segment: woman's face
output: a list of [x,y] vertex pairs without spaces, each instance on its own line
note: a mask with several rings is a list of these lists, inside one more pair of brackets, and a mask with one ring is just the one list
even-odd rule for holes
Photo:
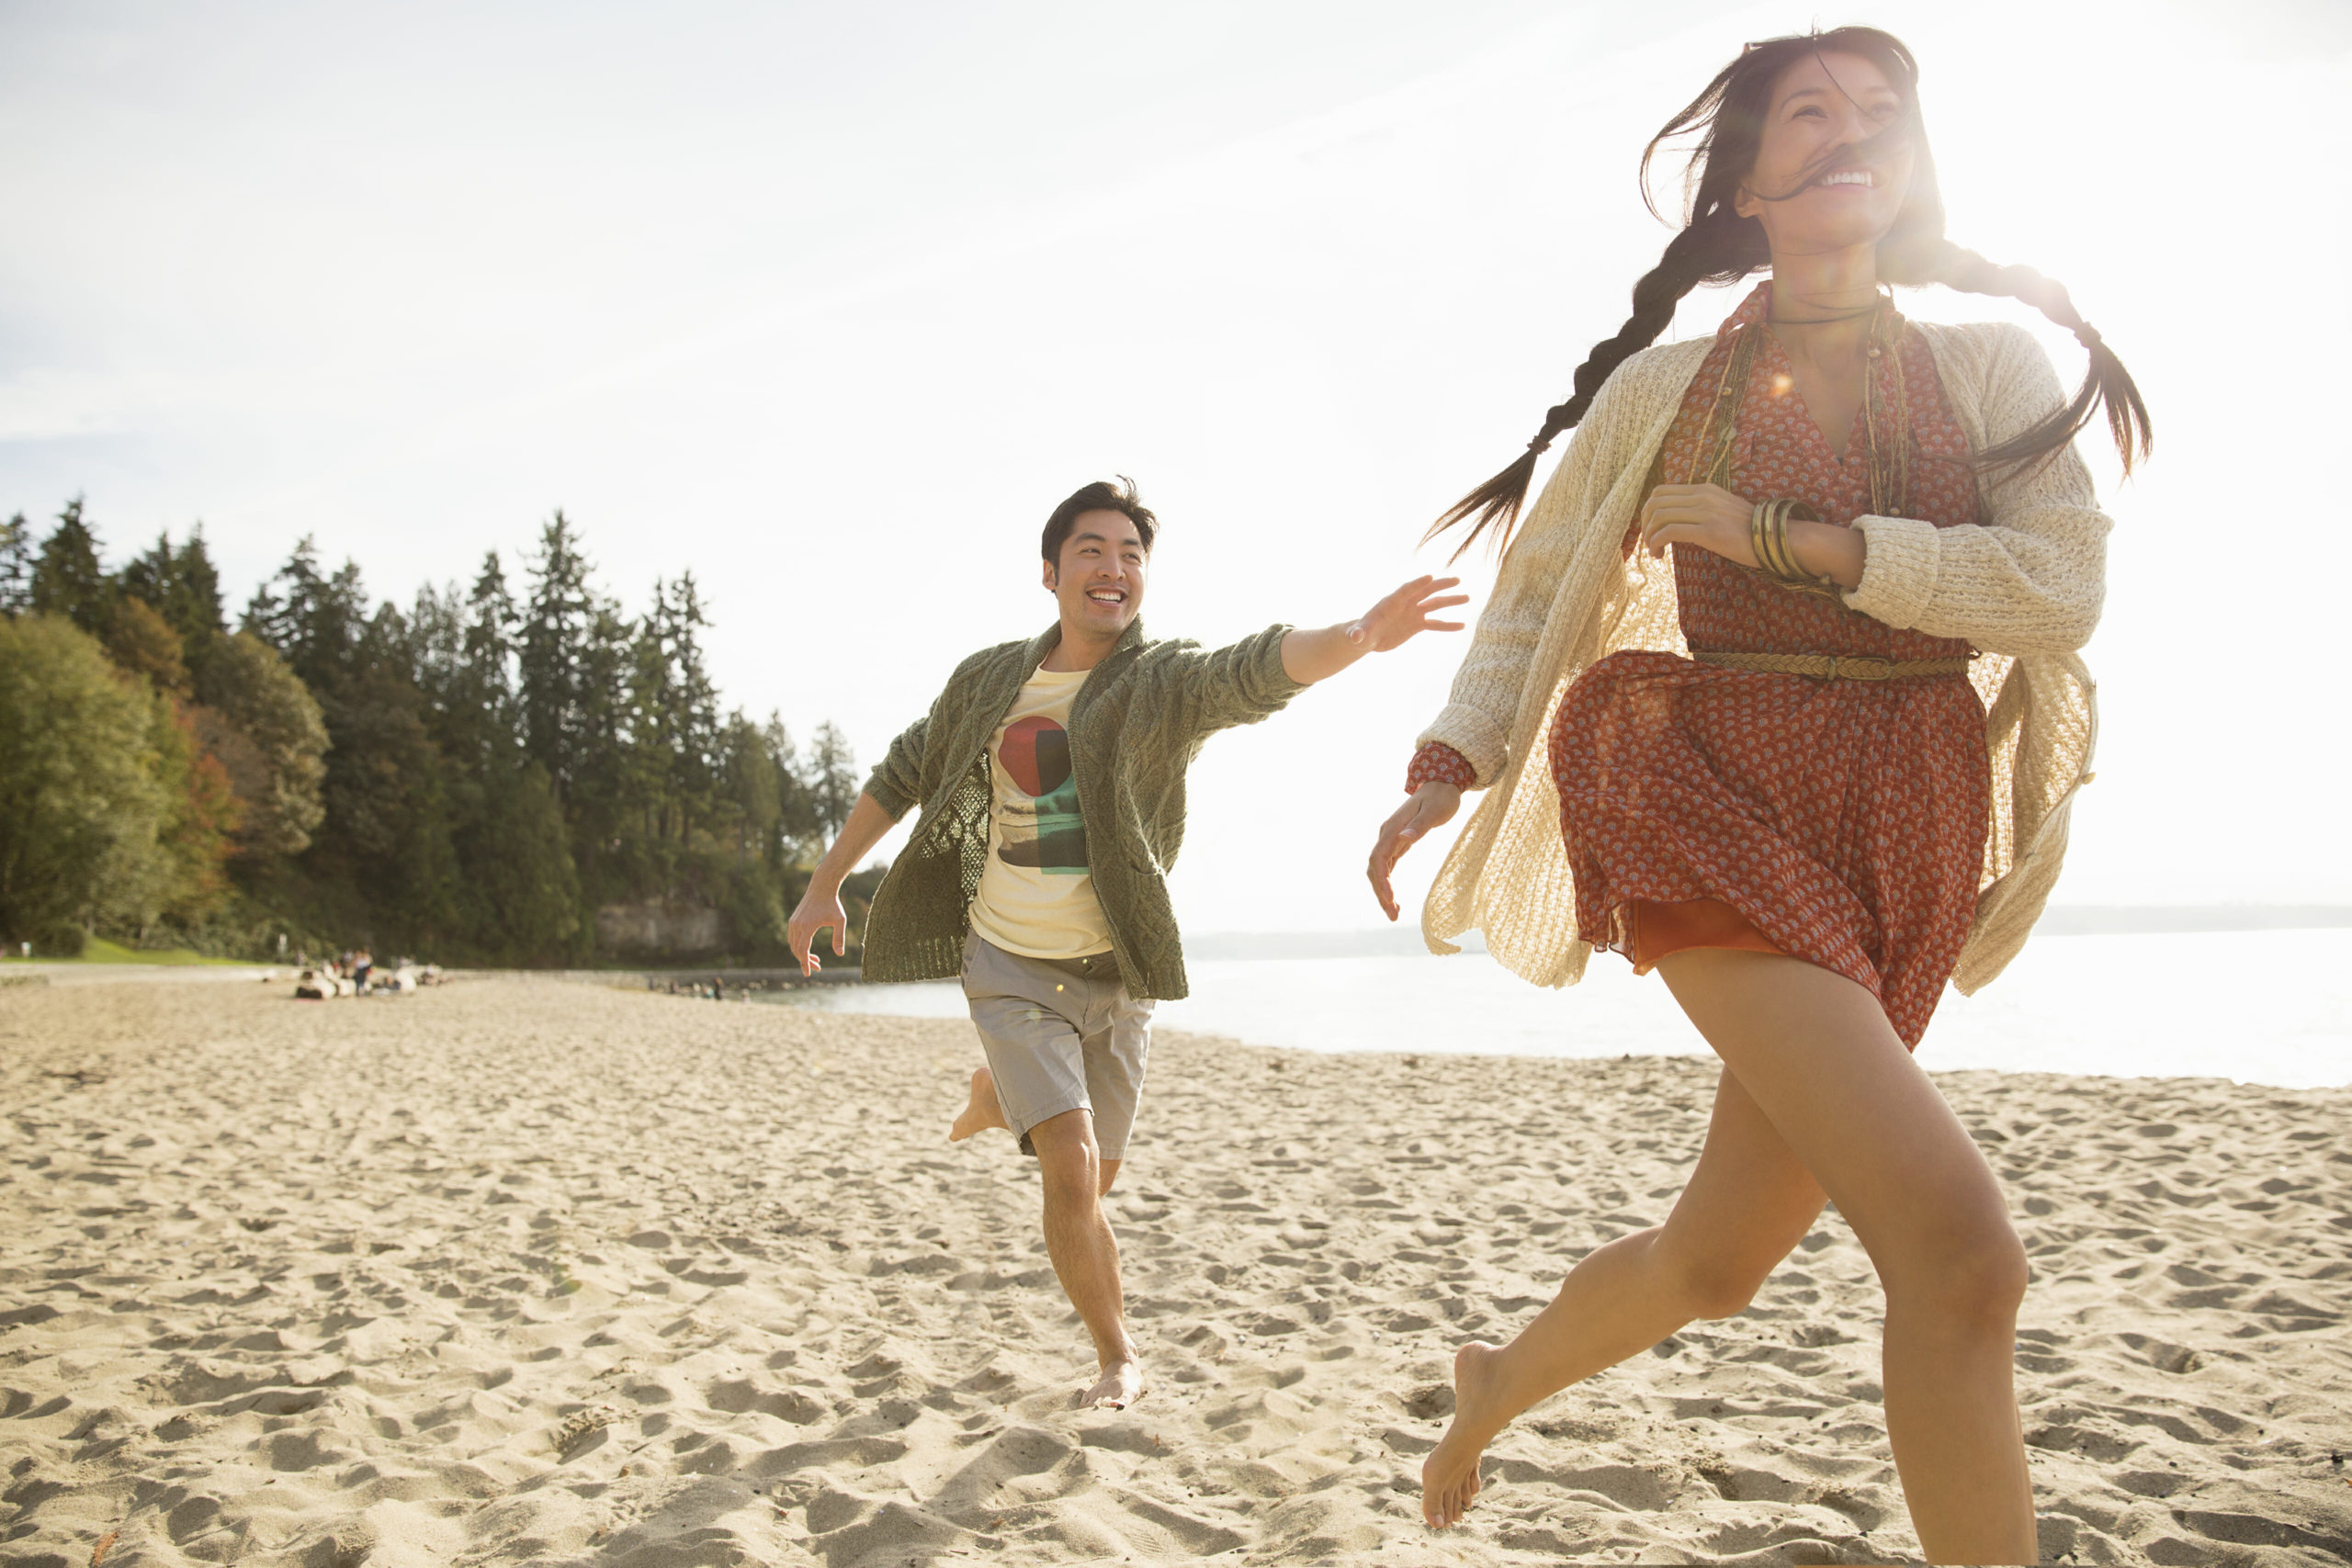
[[1866,160],[1851,150],[1896,123],[1905,108],[1901,95],[1877,65],[1858,54],[1828,53],[1808,56],[1786,68],[1774,85],[1754,167],[1737,194],[1736,211],[1758,219],[1775,254],[1815,254],[1874,243],[1892,228],[1907,195],[1915,161],[1909,145],[1872,150]]

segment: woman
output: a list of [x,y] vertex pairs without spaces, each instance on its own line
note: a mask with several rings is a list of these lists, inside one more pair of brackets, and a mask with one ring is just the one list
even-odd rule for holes
[[[1702,1318],[1736,1314],[1833,1199],[1869,1252],[1887,1293],[1883,1393],[1890,1438],[1921,1545],[1933,1561],[2031,1562],[2037,1538],[2010,1366],[2027,1264],[1994,1176],[1911,1055],[1947,978],[1973,990],[2015,955],[2056,877],[2072,791],[2088,776],[2093,685],[2077,657],[2100,607],[2107,525],[2070,440],[2102,405],[2127,465],[2148,446],[2148,416],[2127,374],[2055,284],[2024,268],[2000,268],[1947,242],[1908,51],[1887,34],[1859,28],[1751,46],[1649,144],[1696,129],[1690,219],[1634,291],[1633,319],[1587,361],[1524,456],[1440,521],[1498,531],[1508,553],[1473,647],[1408,776],[1412,799],[1383,826],[1368,873],[1391,919],[1396,859],[1457,810],[1464,788],[1490,788],[1436,880],[1423,920],[1433,948],[1476,925],[1500,961],[1538,984],[1571,983],[1595,946],[1655,969],[1724,1063],[1702,1156],[1666,1223],[1591,1252],[1515,1341],[1459,1351],[1454,1420],[1424,1469],[1424,1517],[1449,1526],[1474,1502],[1482,1448],[1519,1411]],[[1884,285],[1931,283],[2029,300],[2090,350],[2091,375],[2070,403],[2030,335],[2010,327],[1920,327],[1896,314]],[[1771,272],[1713,338],[1648,349],[1691,287]],[[1577,435],[1515,545],[1509,540],[1537,452],[1569,426]]]

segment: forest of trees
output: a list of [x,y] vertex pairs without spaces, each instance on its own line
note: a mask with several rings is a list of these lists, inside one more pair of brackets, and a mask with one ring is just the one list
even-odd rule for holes
[[0,531],[0,941],[70,956],[94,933],[134,945],[256,958],[356,946],[447,963],[563,966],[632,956],[781,963],[786,917],[822,842],[844,819],[862,782],[843,738],[828,723],[797,751],[780,723],[724,711],[700,647],[707,616],[691,572],[655,584],[648,610],[633,619],[597,588],[577,529],[557,512],[514,583],[491,551],[469,583],[424,588],[409,609],[369,602],[355,563],[329,571],[307,537],[231,624],[200,528],[107,570],[97,533],[74,501],[42,539],[20,513]]

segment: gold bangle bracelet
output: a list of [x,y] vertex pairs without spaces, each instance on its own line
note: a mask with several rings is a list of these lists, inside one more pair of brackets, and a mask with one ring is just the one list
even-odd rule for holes
[[1790,503],[1785,500],[1775,500],[1770,506],[1768,518],[1767,541],[1771,573],[1783,583],[1792,580],[1792,563],[1790,558],[1786,535],[1786,521]]
[[1807,581],[1804,570],[1797,566],[1797,551],[1788,542],[1788,515],[1796,503],[1792,501],[1781,501],[1774,506],[1771,520],[1771,551],[1781,566],[1781,581],[1784,583],[1803,583]]
[[[1834,579],[1807,572],[1797,560],[1788,532],[1788,523],[1800,508],[1810,513],[1814,509],[1794,499],[1779,498],[1758,504],[1751,512],[1751,549],[1762,572],[1786,586],[1834,590]],[[1818,519],[1807,517],[1797,519],[1810,521]]]

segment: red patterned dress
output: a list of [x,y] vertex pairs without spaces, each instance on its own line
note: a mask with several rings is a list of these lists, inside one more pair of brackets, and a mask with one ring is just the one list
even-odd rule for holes
[[[1680,946],[1749,947],[1804,958],[1871,989],[1906,1046],[1917,1045],[1970,930],[1988,818],[1989,773],[1981,703],[1965,676],[1828,681],[1711,667],[1665,652],[1625,650],[1596,662],[1566,693],[1551,730],[1549,752],[1582,940],[1626,953],[1642,969]],[[1669,483],[1702,478],[1712,417],[1739,333],[1753,331],[1758,344],[1735,417],[1729,488],[1750,501],[1794,497],[1840,526],[1872,510],[1873,452],[1862,417],[1841,457],[1815,425],[1767,327],[1771,285],[1763,284],[1724,325],[1666,440],[1661,468]],[[1968,643],[1888,626],[1826,597],[1793,592],[1706,550],[1673,547],[1681,629],[1691,650],[1876,656],[1896,660],[1966,658]],[[1883,408],[1899,401],[1908,433],[1902,513],[1946,527],[1978,521],[1978,496],[1966,438],[1952,418],[1923,335],[1890,319],[1877,336],[1887,346],[1869,362]],[[1435,742],[1416,758],[1409,778],[1470,782],[1468,762]]]

